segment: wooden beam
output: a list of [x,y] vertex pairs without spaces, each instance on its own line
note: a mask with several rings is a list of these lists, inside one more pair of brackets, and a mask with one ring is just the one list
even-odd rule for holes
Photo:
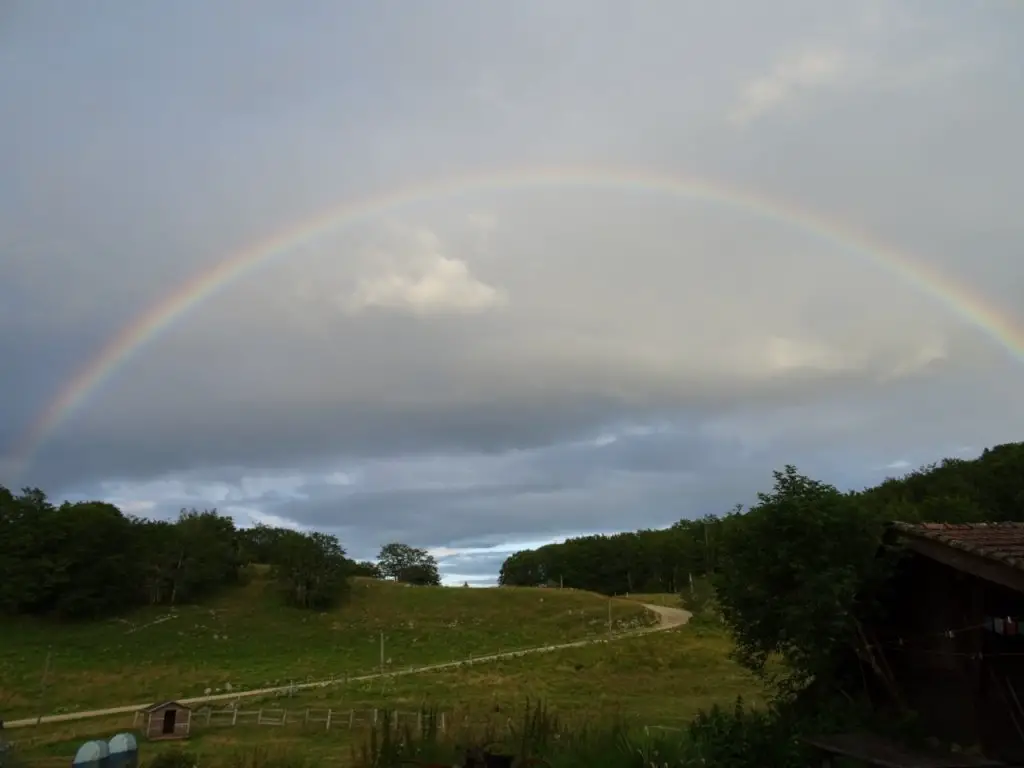
[[904,536],[903,541],[908,548],[917,553],[957,570],[1000,585],[1017,592],[1024,593],[1024,572],[1013,567],[943,543],[924,538],[912,536]]

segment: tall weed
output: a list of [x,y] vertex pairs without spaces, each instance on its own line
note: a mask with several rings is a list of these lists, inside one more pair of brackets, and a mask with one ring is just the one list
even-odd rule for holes
[[567,725],[541,702],[528,703],[519,715],[501,727],[492,722],[476,729],[468,728],[443,734],[435,727],[415,730],[395,728],[390,713],[371,732],[365,745],[353,756],[356,768],[400,768],[415,763],[438,766],[467,765],[497,765],[501,755],[515,768],[543,765],[553,768],[729,768],[801,768],[809,764],[793,723],[774,709],[763,710],[747,707],[740,698],[730,710],[717,707],[699,714],[686,730],[646,732],[622,719]]

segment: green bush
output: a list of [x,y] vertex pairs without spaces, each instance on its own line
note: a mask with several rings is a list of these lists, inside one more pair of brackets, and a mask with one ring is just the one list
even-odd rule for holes
[[797,724],[776,709],[754,709],[745,706],[741,698],[737,699],[731,712],[716,706],[708,711],[701,711],[690,724],[687,733],[687,758],[682,762],[724,768],[802,768],[809,764],[807,752],[799,740]]

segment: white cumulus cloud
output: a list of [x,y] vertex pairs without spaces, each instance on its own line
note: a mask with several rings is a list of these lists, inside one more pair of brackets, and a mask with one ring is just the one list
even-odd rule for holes
[[439,238],[432,232],[424,230],[417,234],[416,245],[412,252],[399,257],[390,254],[382,256],[369,275],[359,278],[348,304],[350,312],[360,312],[373,307],[422,315],[446,313],[471,313],[484,311],[505,304],[506,298],[503,292],[475,277],[466,261],[444,253]]

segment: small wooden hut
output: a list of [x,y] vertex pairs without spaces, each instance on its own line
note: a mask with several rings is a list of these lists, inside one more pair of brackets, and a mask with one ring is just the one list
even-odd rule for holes
[[192,711],[189,707],[175,701],[166,701],[161,703],[154,704],[139,711],[143,721],[143,732],[149,740],[183,739],[189,737]]
[[[980,765],[998,762],[1024,766],[1024,523],[985,523],[963,524],[893,522],[885,539],[906,553],[880,597],[884,613],[862,629],[867,655],[888,681],[883,697],[892,705],[894,696],[917,714],[932,733],[961,745],[967,753],[948,757],[942,765]],[[854,755],[850,747],[837,746],[838,737],[810,742],[836,755]],[[866,747],[856,758],[877,765],[911,764],[869,755]],[[866,744],[865,737],[846,740]]]

